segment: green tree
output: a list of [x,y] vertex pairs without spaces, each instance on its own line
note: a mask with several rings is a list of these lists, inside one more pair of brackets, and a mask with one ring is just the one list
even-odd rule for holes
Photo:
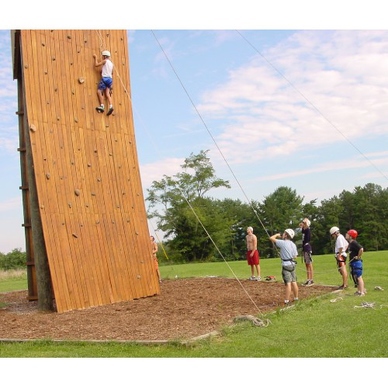
[[168,240],[169,249],[175,251],[175,256],[188,261],[207,260],[215,253],[217,244],[222,245],[225,238],[230,238],[230,232],[225,234],[225,230],[230,230],[229,220],[223,213],[217,212],[217,207],[213,206],[213,201],[205,195],[211,190],[222,187],[230,188],[229,182],[216,177],[215,171],[205,150],[196,155],[191,154],[181,166],[183,170],[172,177],[164,175],[161,181],[154,181],[148,191],[148,195],[146,199],[149,203],[149,208],[154,210],[149,213],[149,217],[156,218],[158,229],[162,230]]
[[5,270],[17,269],[21,268],[25,268],[26,264],[26,252],[23,252],[19,249],[15,249],[10,252],[6,254],[0,253],[0,269]]
[[365,250],[379,250],[387,248],[387,218],[388,212],[387,208],[388,196],[387,190],[383,190],[381,186],[370,183],[362,187],[356,187],[352,193],[348,191],[343,191],[339,196],[342,201],[343,210],[342,219],[342,224],[345,232],[350,229],[356,229],[359,234],[358,241],[363,245]]
[[303,205],[302,207],[303,198],[296,193],[296,191],[288,187],[282,186],[278,188],[271,194],[265,198],[262,204],[259,208],[259,216],[266,229],[266,241],[260,239],[260,243],[264,257],[268,256],[273,257],[275,256],[275,251],[268,239],[268,235],[271,235],[277,232],[281,232],[288,228],[294,229],[298,228],[301,219],[303,215]]
[[318,213],[313,225],[312,226],[311,244],[313,248],[313,253],[318,254],[327,254],[333,252],[334,245],[329,232],[332,226],[337,226],[342,229],[340,220],[343,209],[342,202],[336,195],[330,199],[322,201],[320,206],[318,209]]
[[225,256],[233,260],[245,260],[246,246],[246,230],[248,226],[252,226],[256,234],[258,230],[258,220],[254,213],[255,210],[254,203],[250,205],[242,202],[241,200],[225,199],[214,202],[214,204],[219,208],[219,212],[224,214],[224,217],[228,219],[229,230],[225,230],[225,234],[230,236],[229,238],[222,247],[222,251],[225,252]]

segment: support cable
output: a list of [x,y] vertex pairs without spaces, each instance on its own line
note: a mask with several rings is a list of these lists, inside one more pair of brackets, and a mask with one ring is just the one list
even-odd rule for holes
[[329,119],[302,93],[283,73],[279,70],[250,42],[240,31],[236,30],[236,31],[247,44],[252,47],[255,52],[259,54],[266,63],[287,82],[307,103],[326,121],[362,156],[370,165],[376,169],[378,173],[382,175],[388,181],[388,176],[375,165],[355,144]]

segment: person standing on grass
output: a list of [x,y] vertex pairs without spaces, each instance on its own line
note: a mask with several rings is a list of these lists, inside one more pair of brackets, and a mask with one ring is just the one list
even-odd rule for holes
[[362,278],[363,270],[363,264],[362,255],[364,251],[362,246],[358,243],[357,239],[358,233],[356,230],[352,229],[347,232],[345,237],[349,244],[348,248],[349,254],[349,263],[351,271],[351,275],[357,289],[355,293],[356,296],[364,296],[366,292],[363,277]]
[[342,285],[337,288],[344,289],[348,287],[348,275],[346,265],[347,254],[346,251],[348,247],[349,243],[346,241],[345,237],[341,234],[339,229],[337,226],[333,226],[330,231],[331,238],[335,239],[335,256],[338,270],[342,277]]
[[159,270],[157,254],[158,250],[158,246],[155,240],[154,236],[150,236],[151,243],[152,249],[152,256],[157,274],[159,282],[161,283],[161,279],[160,270]]
[[[248,280],[254,280],[261,281],[260,264],[260,259],[259,252],[257,248],[257,237],[253,233],[253,229],[250,225],[247,229],[246,242],[247,250],[246,257],[248,264],[251,268],[251,276]],[[257,277],[254,276],[255,272],[256,268]]]
[[93,54],[95,61],[95,67],[101,67],[101,79],[98,85],[97,90],[98,99],[100,104],[96,109],[98,113],[104,113],[105,109],[104,102],[104,97],[108,100],[109,106],[107,116],[111,115],[114,109],[113,107],[111,94],[113,86],[113,70],[114,66],[110,58],[111,56],[110,52],[105,49],[102,53],[102,60],[100,61],[97,60],[97,55]]
[[283,234],[277,233],[270,237],[270,241],[277,247],[280,249],[280,256],[282,264],[282,275],[283,281],[286,287],[285,292],[285,297],[284,301],[285,305],[289,305],[290,301],[291,293],[292,290],[294,297],[294,301],[299,301],[298,293],[299,291],[297,282],[296,269],[296,259],[298,255],[297,248],[295,244],[292,240],[295,234],[292,229],[286,229]]
[[303,286],[311,286],[314,284],[313,277],[313,268],[312,249],[310,244],[311,236],[311,232],[310,227],[311,223],[308,218],[304,218],[300,225],[302,229],[302,257],[306,267],[307,279]]

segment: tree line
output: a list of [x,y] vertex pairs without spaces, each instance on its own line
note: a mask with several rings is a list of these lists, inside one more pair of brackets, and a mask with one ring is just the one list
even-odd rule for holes
[[370,182],[363,187],[355,187],[352,192],[344,190],[340,194],[318,204],[316,199],[306,203],[303,197],[291,188],[284,186],[279,187],[261,202],[255,201],[248,203],[232,199],[215,199],[209,196],[210,191],[217,188],[230,188],[229,182],[216,177],[214,168],[205,150],[198,154],[191,154],[181,166],[182,171],[171,177],[164,175],[161,180],[152,182],[146,200],[149,204],[148,217],[155,220],[157,229],[164,233],[163,250],[167,255],[159,254],[161,261],[168,260],[175,262],[201,262],[223,260],[240,260],[245,259],[246,246],[245,242],[246,228],[252,226],[258,239],[258,248],[262,258],[274,258],[277,254],[268,237],[287,228],[295,229],[296,234],[294,241],[299,247],[301,242],[300,222],[305,216],[311,220],[311,243],[314,255],[333,253],[333,243],[328,232],[332,226],[338,226],[344,235],[348,229],[356,229],[359,233],[358,240],[366,251],[388,250],[388,190]]
[[21,249],[17,248],[18,249],[13,249],[12,251],[5,254],[5,253],[0,252],[0,270],[6,271],[11,270],[17,269],[21,269],[26,267],[26,253],[21,251]]

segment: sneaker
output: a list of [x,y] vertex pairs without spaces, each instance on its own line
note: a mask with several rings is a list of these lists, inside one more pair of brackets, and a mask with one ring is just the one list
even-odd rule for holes
[[290,301],[288,300],[284,300],[284,305],[288,306],[290,303]]
[[339,290],[343,290],[349,287],[347,286],[342,285],[338,287]]
[[111,106],[108,111],[107,113],[107,117],[108,116],[112,114],[114,110],[113,106]]
[[104,111],[104,107],[103,106],[100,106],[96,107],[97,112],[99,113],[103,113]]
[[257,281],[261,281],[261,277],[260,276],[256,277],[255,281],[256,280]]
[[293,300],[294,302],[298,302],[299,300],[299,298],[294,298]]
[[252,276],[248,279],[253,281],[257,279],[253,276]]
[[307,281],[305,285],[306,286],[312,286],[314,283],[314,281],[310,279],[310,280]]
[[358,291],[353,294],[356,296],[364,296],[365,294],[365,292],[360,292]]

